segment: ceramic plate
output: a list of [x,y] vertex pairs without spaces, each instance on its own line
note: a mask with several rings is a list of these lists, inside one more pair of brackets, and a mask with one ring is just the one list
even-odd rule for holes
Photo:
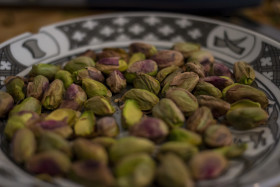
[[[223,62],[231,67],[234,62],[242,60],[251,64],[257,72],[256,85],[265,92],[270,100],[268,109],[270,116],[266,127],[262,127],[247,131],[233,131],[235,142],[244,142],[248,143],[248,149],[242,158],[230,162],[231,167],[218,179],[200,182],[197,186],[223,186],[255,186],[272,186],[280,183],[280,147],[279,143],[280,131],[279,103],[280,99],[280,43],[274,41],[265,36],[230,24],[199,17],[185,15],[162,13],[141,12],[136,13],[109,14],[82,18],[44,27],[36,34],[25,33],[0,45],[0,88],[2,88],[4,79],[10,75],[26,75],[30,66],[36,63],[50,63],[57,64],[65,62],[75,55],[88,49],[100,50],[105,47],[127,47],[131,42],[142,41],[153,44],[160,48],[170,48],[174,42],[187,41],[200,43],[202,47],[212,52],[217,60]],[[1,120],[0,133],[1,142],[0,161],[0,180],[2,186],[46,186],[51,185],[36,179],[13,163],[7,155],[7,143],[3,136],[5,122]],[[76,185],[57,178],[54,182],[59,186],[68,186]]]

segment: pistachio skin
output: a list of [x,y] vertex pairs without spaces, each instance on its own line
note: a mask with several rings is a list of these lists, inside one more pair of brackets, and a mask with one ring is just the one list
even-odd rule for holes
[[37,64],[33,65],[31,70],[28,75],[30,76],[28,77],[34,77],[38,75],[42,75],[46,77],[50,81],[52,81],[54,79],[56,72],[60,70],[60,67],[56,65],[50,64]]
[[90,78],[100,82],[104,82],[104,80],[105,80],[103,75],[101,71],[100,71],[94,67],[89,67],[73,72],[72,75],[73,81],[77,84],[81,84],[82,80],[82,79],[86,78]]
[[56,72],[55,77],[55,79],[59,79],[63,82],[64,86],[65,90],[66,89],[73,83],[73,81],[71,73],[65,70],[58,70],[60,71]]
[[27,170],[32,173],[35,174],[47,174],[51,176],[60,176],[65,174],[70,170],[71,164],[70,159],[64,154],[59,151],[52,150],[45,152],[39,153],[31,157],[28,161],[26,165]]
[[141,52],[136,52],[138,53],[133,53],[129,59],[128,64],[128,65],[138,61],[141,61],[146,59],[146,55],[145,54]]
[[27,97],[29,98],[24,99],[21,103],[13,107],[14,108],[10,111],[9,116],[11,116],[19,112],[26,111],[37,112],[35,113],[40,114],[41,112],[41,107],[42,109],[40,101],[35,98],[31,97]]
[[159,52],[150,58],[155,61],[160,69],[167,67],[171,65],[181,66],[183,65],[183,61],[184,57],[183,57],[182,53],[179,52],[174,50],[160,50],[162,51],[157,51]]
[[119,186],[128,187],[132,186],[139,187],[143,187],[151,185],[155,175],[156,164],[154,160],[148,155],[144,153],[137,153],[139,154],[130,155],[124,158],[119,162],[117,164],[114,170],[117,179],[117,183]]
[[199,76],[196,73],[192,72],[183,72],[185,73],[181,73],[175,76],[170,83],[170,87],[171,86],[182,88],[188,90],[190,92],[195,88],[199,80]]
[[157,50],[155,46],[147,43],[137,42],[133,42],[135,43],[131,43],[129,47],[129,53],[131,54],[140,52],[144,54],[147,58],[149,58],[157,53]]
[[143,115],[143,113],[140,109],[136,101],[135,100],[127,99],[125,102],[122,112],[122,122],[123,128],[129,129],[131,127],[140,121]]
[[196,73],[199,77],[200,78],[204,78],[205,76],[204,68],[201,64],[193,62],[188,62],[187,64],[186,62],[185,68],[186,72],[192,72]]
[[67,125],[72,126],[75,124],[81,113],[71,109],[56,109],[47,115],[44,119],[46,121],[52,120],[57,121],[62,121],[66,123]]
[[213,85],[207,82],[203,81],[200,80],[197,84],[195,88],[194,93],[195,96],[202,95],[208,95],[218,98],[222,98],[222,92],[217,88]]
[[8,93],[3,91],[0,91],[0,118],[2,118],[6,117],[6,113],[7,115],[11,109],[12,109],[14,104],[14,100],[12,96]]
[[80,136],[85,137],[93,136],[96,124],[96,119],[94,113],[91,111],[84,111],[77,121],[74,126],[74,131],[76,136]]
[[[119,57],[124,60],[127,61],[128,57],[128,54],[125,49],[120,48],[108,47],[109,48],[105,48],[102,50],[104,54],[105,53],[109,58],[111,54],[111,58],[112,57],[116,56]],[[99,56],[100,58],[100,53]]]
[[200,63],[207,62],[205,61],[211,62],[212,65],[214,61],[214,57],[213,56],[209,51],[199,50],[200,51],[196,51],[192,53],[191,54],[188,59],[188,62],[196,62]]
[[165,187],[171,187],[169,186],[176,187],[182,187],[184,186],[189,187],[193,187],[194,185],[187,167],[186,166],[183,161],[177,156],[173,154],[170,153],[165,155],[160,158],[160,163],[156,173],[156,181],[160,186]]
[[222,90],[228,86],[229,86],[233,84],[234,84],[234,82],[231,78],[224,76],[209,76],[207,77],[206,77],[202,79],[201,80],[209,83],[213,85],[218,88],[218,89],[222,91]]
[[39,76],[34,77],[33,82],[29,82],[27,86],[27,92],[26,96],[29,97],[33,97],[39,100],[41,100],[42,97],[45,91],[48,87],[49,85],[49,81],[46,77],[42,75],[37,75]]
[[35,129],[40,132],[49,131],[57,134],[63,138],[66,139],[72,136],[73,135],[73,131],[72,127],[67,124],[68,123],[64,121],[50,120],[46,120],[41,122],[40,122],[36,124]]
[[94,144],[95,143],[98,144],[102,146],[108,151],[109,151],[110,147],[114,144],[115,144],[117,140],[113,138],[109,137],[97,137],[91,140]]
[[100,96],[111,97],[112,95],[112,93],[106,87],[106,86],[99,82],[89,78],[86,78],[82,80],[82,87],[86,93],[89,99],[90,98],[96,96]]
[[58,108],[61,103],[62,102],[65,91],[64,86],[62,81],[58,79],[56,79],[51,83],[49,87],[45,92],[44,94],[41,102],[44,108],[49,110],[53,110],[57,108]]
[[134,136],[142,137],[147,138],[157,143],[162,142],[167,136],[169,132],[168,126],[165,123],[165,122],[159,119],[151,117],[146,117],[148,118],[143,118],[140,122],[134,125],[130,130],[130,134]]
[[138,89],[134,88],[132,89],[131,89],[124,94],[121,99],[123,101],[128,99],[132,99],[136,101],[138,105],[141,110],[151,110],[154,106],[156,104],[159,102],[159,98],[154,94],[148,91],[143,89]]
[[195,43],[187,42],[178,42],[174,44],[172,48],[173,50],[181,52],[183,54],[184,58],[188,58],[192,53],[200,50],[200,45]]
[[202,143],[202,139],[200,135],[194,132],[190,131],[186,129],[180,128],[172,128],[174,129],[170,130],[170,133],[168,137],[168,140],[173,142],[185,142],[193,145],[196,146],[200,145]]
[[5,84],[7,93],[9,93],[13,98],[15,103],[19,103],[21,101],[25,98],[25,94],[24,90],[25,86],[25,82],[24,82],[23,78],[15,76],[9,76],[9,77],[5,79],[4,84]]
[[226,126],[217,124],[215,124],[210,126],[205,130],[204,135],[204,140],[207,145],[211,147],[221,147],[231,145],[233,141],[233,139],[232,135],[230,131]]
[[199,153],[194,157],[190,160],[190,166],[191,172],[194,178],[198,180],[202,180],[215,178],[222,174],[227,167],[228,163],[224,156],[218,153],[211,151],[204,151]]
[[172,100],[165,98],[163,98],[154,106],[152,110],[152,114],[153,116],[161,119],[170,127],[179,127],[183,126],[185,119],[184,115]]
[[118,93],[122,91],[122,90],[126,88],[127,85],[126,80],[121,72],[117,70],[113,70],[115,71],[111,72],[106,80],[106,84],[109,86],[110,90],[114,93]]
[[110,151],[109,149],[110,160],[115,163],[121,159],[129,155],[139,153],[145,153],[150,154],[154,151],[155,145],[152,141],[148,140],[148,139],[131,136],[126,136],[128,137],[123,137],[119,139],[111,146]]
[[234,65],[233,71],[236,82],[243,84],[251,85],[252,83],[255,79],[255,72],[253,68],[247,63],[243,61],[238,61],[240,62],[235,62]]
[[121,71],[122,72],[126,70],[127,70],[128,67],[126,61],[118,57],[111,57],[107,58],[104,58],[98,61],[97,65],[96,63],[96,68],[100,71],[106,74],[110,74],[112,71],[117,70]]
[[12,142],[12,155],[14,159],[17,163],[21,163],[26,162],[33,156],[36,150],[36,140],[34,135],[32,131],[27,128],[22,128],[15,132]]
[[160,89],[160,84],[158,80],[157,80],[153,77],[149,75],[145,74],[138,74],[134,80],[133,82],[134,88],[143,89],[147,90],[155,94],[156,96],[159,93]]
[[175,71],[179,69],[179,67],[175,65],[171,65],[171,66],[164,68],[159,71],[156,76],[157,80],[161,83],[166,77]]
[[246,151],[248,146],[247,145],[246,143],[242,143],[238,144],[233,144],[228,146],[224,146],[219,148],[214,149],[214,151],[218,153],[223,155],[224,156],[229,159],[238,157],[242,156],[245,151]]
[[217,63],[216,61],[213,65],[212,69],[210,73],[210,75],[219,76],[223,76],[228,77],[232,79],[233,78],[233,74],[227,66],[221,63]]
[[116,137],[119,133],[119,130],[118,125],[115,119],[116,118],[110,117],[104,117],[98,120],[96,125],[97,133],[100,136],[112,137]]
[[89,99],[85,102],[84,107],[87,110],[89,110],[93,112],[94,114],[102,116],[107,115],[113,115],[116,109],[112,106],[111,102],[106,98],[101,96],[95,96]]
[[68,71],[72,74],[74,72],[84,68],[90,67],[94,67],[95,65],[95,63],[92,58],[85,56],[80,56],[78,57],[77,57],[73,59],[66,63],[65,67],[64,65],[64,70]]

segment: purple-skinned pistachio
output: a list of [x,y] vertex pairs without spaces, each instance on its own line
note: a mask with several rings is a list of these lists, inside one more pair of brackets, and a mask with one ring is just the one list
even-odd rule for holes
[[35,112],[39,114],[41,113],[41,107],[42,109],[40,101],[35,98],[31,97],[28,97],[25,99],[19,104],[13,107],[14,108],[10,111],[9,116],[11,116],[19,112],[24,111],[30,111]]
[[121,71],[122,72],[126,70],[128,66],[127,65],[126,61],[121,59],[118,57],[107,57],[109,58],[104,58],[98,61],[96,65],[96,68],[100,71],[106,74],[110,74],[112,71],[117,70]]
[[213,65],[212,69],[210,73],[210,75],[220,76],[224,76],[228,77],[232,79],[233,78],[233,74],[227,66],[221,63],[215,62]]
[[185,89],[189,91],[190,92],[195,88],[199,80],[199,76],[196,73],[192,72],[186,72],[178,74],[177,74],[172,80],[169,85],[171,87],[177,87]]
[[104,163],[93,160],[84,160],[86,161],[82,161],[74,162],[72,165],[71,170],[68,175],[69,178],[74,181],[85,186],[91,186],[106,187],[110,187],[114,186],[115,180],[109,168]]
[[27,88],[27,97],[33,97],[39,100],[41,100],[42,97],[46,89],[48,88],[49,84],[49,80],[45,77],[43,75],[39,75],[35,77],[34,77],[33,81],[28,83]]
[[60,108],[69,108],[75,110],[80,110],[84,103],[87,99],[87,96],[84,90],[79,86],[75,84],[71,84],[66,91],[64,99],[62,102],[60,106]]
[[126,78],[128,82],[132,82],[135,79],[136,75],[136,74],[141,73],[147,74],[153,76],[155,76],[157,74],[158,68],[157,63],[155,61],[148,59],[147,60],[137,61],[129,65],[125,74],[125,78]]
[[87,67],[94,67],[95,65],[95,63],[92,58],[91,58],[87,56],[79,56],[81,57],[77,57],[73,59],[66,63],[65,67],[64,65],[64,70],[68,71],[72,74],[74,72]]
[[23,78],[16,76],[10,76],[5,79],[4,83],[6,87],[7,93],[9,93],[13,98],[15,103],[19,103],[21,101],[25,98],[25,91],[24,91],[26,84],[25,86],[25,82]]
[[63,82],[65,90],[66,89],[73,83],[73,81],[71,73],[65,70],[59,70],[55,75],[55,79],[59,79]]
[[167,67],[171,65],[182,66],[184,62],[184,58],[182,54],[183,53],[177,52],[179,51],[169,50],[160,50],[162,51],[157,51],[159,52],[150,58],[155,61],[160,69]]
[[119,134],[119,130],[118,125],[115,119],[116,118],[110,117],[104,117],[98,120],[96,125],[97,133],[99,136],[114,137],[118,135]]
[[[199,64],[203,67],[204,73],[205,76],[209,76],[212,75],[211,72],[213,69],[213,64],[214,62],[209,60],[205,60],[199,63],[197,64]],[[197,63],[196,61],[195,63]]]
[[57,134],[66,139],[67,138],[69,138],[73,133],[73,129],[67,124],[68,123],[64,121],[48,120],[47,121],[43,121],[39,123],[38,122],[34,128],[36,132],[37,130],[40,133],[42,133],[42,131],[50,131]]
[[199,153],[190,160],[190,166],[191,172],[194,178],[198,180],[202,180],[215,178],[219,176],[224,172],[228,165],[228,163],[224,156],[220,154],[213,151],[204,151]]
[[210,83],[222,91],[225,87],[226,87],[233,84],[234,82],[231,78],[224,76],[210,76],[203,78],[200,80]]
[[36,154],[29,159],[26,165],[27,170],[32,173],[35,174],[47,174],[51,176],[61,176],[65,174],[70,170],[71,164],[70,160],[66,155],[59,151],[53,150],[49,151],[48,151]]
[[102,73],[100,72],[102,71],[100,71],[94,67],[88,67],[84,69],[83,69],[73,72],[73,74],[72,74],[74,82],[78,84],[81,84],[82,80],[82,79],[86,78],[90,78],[100,82],[103,82],[104,81],[104,77]]
[[129,59],[128,64],[128,65],[133,63],[137,61],[141,61],[146,59],[146,57],[144,53],[138,52],[137,53],[133,53]]
[[130,54],[137,53],[141,52],[141,53],[145,54],[146,57],[149,58],[158,52],[157,51],[157,50],[155,46],[151,44],[138,42],[135,42],[130,44],[129,49]]
[[210,126],[205,130],[204,135],[204,141],[208,146],[213,147],[221,147],[231,145],[233,141],[233,138],[231,133],[229,129],[224,125],[219,124],[215,124]]
[[204,68],[200,63],[188,62],[185,66],[186,72],[192,72],[196,73],[199,77],[199,78],[203,78],[205,77],[205,73]]
[[52,110],[58,108],[61,103],[63,99],[64,93],[65,91],[64,86],[62,81],[58,79],[56,79],[51,83],[46,91],[45,90],[41,103],[42,101],[42,104],[45,109]]
[[111,91],[103,84],[98,81],[88,78],[84,78],[82,81],[82,87],[86,93],[89,99],[90,98],[96,96],[100,96],[111,97],[112,95]]
[[8,93],[3,91],[0,91],[0,118],[4,118],[6,115],[12,108],[14,104],[14,100],[12,96]]
[[96,55],[95,51],[88,49],[90,50],[87,50],[79,55],[80,56],[86,56],[92,58],[94,60],[96,60]]
[[106,80],[106,84],[109,86],[110,90],[114,93],[118,93],[125,88],[126,88],[126,80],[123,75],[119,70],[113,70],[115,71],[111,72]]
[[181,52],[183,54],[184,58],[188,58],[192,53],[200,50],[200,44],[188,42],[178,42],[174,44],[172,48],[173,50]]
[[36,140],[34,135],[32,131],[27,128],[24,128],[17,130],[13,138],[12,143],[12,155],[14,159],[17,163],[22,163],[28,161],[36,151]]
[[146,117],[148,118],[143,118],[141,121],[130,128],[130,134],[134,136],[142,137],[147,138],[153,141],[158,143],[163,141],[167,136],[169,132],[168,126],[165,123],[165,122],[159,119],[151,117]]
[[102,52],[98,54],[97,55],[98,59],[100,60],[104,58],[113,57],[118,57],[126,61],[128,60],[128,55],[126,51],[127,50],[125,50],[121,48],[115,48],[112,47],[108,48],[103,48]]
[[56,72],[60,70],[60,67],[56,65],[50,64],[35,64],[34,66],[33,64],[31,71],[29,73],[29,77],[34,77],[38,75],[42,75],[49,79],[49,81],[52,81],[54,79]]

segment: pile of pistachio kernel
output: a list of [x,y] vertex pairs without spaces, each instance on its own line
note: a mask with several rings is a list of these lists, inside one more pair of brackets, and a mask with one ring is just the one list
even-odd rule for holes
[[[200,49],[199,44],[187,43],[177,43],[169,50],[157,50],[154,45],[143,43],[131,43],[128,52],[120,48],[105,48],[102,52],[96,53],[90,50],[71,60],[62,67],[50,64],[34,64],[27,77],[10,76],[5,80],[6,92],[0,92],[0,117],[7,119],[4,133],[11,145],[11,155],[14,161],[36,176],[51,182],[53,177],[64,177],[86,186],[111,187],[141,187],[156,186],[169,187],[194,186],[196,181],[216,178],[224,173],[229,165],[229,160],[241,156],[246,149],[246,144],[234,144],[232,135],[229,128],[241,130],[251,129],[265,124],[268,118],[267,108],[268,100],[264,92],[250,85],[254,82],[255,74],[251,66],[241,61],[234,64],[233,72],[226,66],[215,61],[211,53]],[[112,116],[116,111],[115,104],[121,108],[121,124],[117,124],[117,120]],[[119,136],[120,128],[127,130],[128,136]],[[111,99],[112,95],[122,95],[117,99]],[[131,85],[132,89],[126,89],[127,85]]]

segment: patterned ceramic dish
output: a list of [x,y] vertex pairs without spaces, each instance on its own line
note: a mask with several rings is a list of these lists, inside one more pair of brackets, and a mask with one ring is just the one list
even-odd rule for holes
[[[280,183],[280,147],[279,143],[280,133],[280,118],[279,114],[280,106],[280,44],[266,37],[254,32],[235,26],[221,22],[192,16],[162,13],[153,13],[145,12],[141,13],[110,14],[83,18],[44,27],[36,34],[25,33],[0,45],[0,88],[4,87],[3,82],[6,76],[19,74],[24,76],[29,71],[28,67],[38,62],[59,64],[69,60],[73,56],[88,49],[100,50],[105,47],[127,47],[131,42],[142,41],[154,44],[159,48],[170,48],[174,42],[181,41],[197,42],[212,53],[218,61],[222,61],[230,67],[235,61],[244,60],[251,64],[256,71],[257,78],[256,85],[267,93],[269,100],[269,119],[267,127],[262,127],[247,131],[233,131],[236,142],[248,142],[248,149],[242,159],[232,161],[230,169],[222,176],[215,180],[199,182],[198,186],[228,186],[272,186]],[[4,121],[0,121],[0,139],[1,143],[0,158],[0,177],[1,185],[6,186],[52,186],[35,178],[14,164],[7,155],[7,143],[3,136]],[[76,186],[75,184],[56,178],[55,183],[59,186]]]

